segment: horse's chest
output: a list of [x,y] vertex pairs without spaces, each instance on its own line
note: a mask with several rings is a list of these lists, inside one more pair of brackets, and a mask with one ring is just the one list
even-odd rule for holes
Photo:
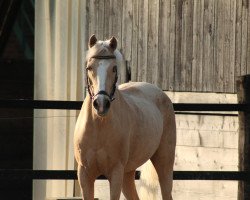
[[82,155],[84,160],[84,162],[86,166],[87,167],[91,168],[95,166],[96,165],[97,167],[101,167],[106,164],[108,159],[108,155],[107,151],[106,151],[103,149],[91,149],[91,148],[89,149]]
[[84,160],[84,166],[89,170],[95,170],[102,174],[108,174],[110,169],[112,169],[115,164],[121,159],[116,155],[108,150],[102,148],[100,149],[88,149],[85,153],[83,160]]
[[129,149],[129,144],[128,146],[129,139],[125,130],[126,129],[122,127],[119,132],[118,127],[122,126],[118,123],[111,126],[106,122],[104,121],[100,129],[98,126],[97,122],[93,123],[86,123],[77,130],[75,134],[75,138],[76,158],[86,167],[90,170],[96,168],[102,173],[111,168],[118,163],[126,163],[127,161]]
[[96,137],[97,138],[93,137],[94,138],[86,138],[82,141],[81,148],[81,158],[85,166],[89,168],[89,169],[96,168],[97,168],[99,172],[104,173],[114,165],[118,162],[125,162],[127,152],[123,145],[121,145],[121,144],[126,141],[117,138],[115,137],[108,139],[109,137],[105,139]]

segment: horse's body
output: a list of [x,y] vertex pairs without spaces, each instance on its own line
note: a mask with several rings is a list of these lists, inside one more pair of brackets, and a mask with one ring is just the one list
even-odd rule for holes
[[115,99],[112,103],[108,112],[104,117],[97,115],[92,100],[91,95],[87,95],[78,118],[75,130],[74,142],[75,146],[75,155],[78,165],[78,176],[83,195],[85,200],[93,200],[94,196],[94,181],[100,175],[105,175],[110,182],[110,199],[114,200],[118,200],[122,189],[126,198],[131,200],[138,199],[135,187],[134,180],[135,170],[141,165],[150,159],[154,165],[158,174],[162,192],[163,199],[168,200],[172,199],[171,195],[173,166],[176,140],[174,110],[171,102],[167,96],[159,88],[147,83],[132,83],[121,84],[115,93]]

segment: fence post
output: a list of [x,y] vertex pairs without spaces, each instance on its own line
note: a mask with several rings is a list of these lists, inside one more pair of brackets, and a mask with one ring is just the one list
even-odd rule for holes
[[[243,111],[245,112],[239,112],[239,170],[241,171],[245,171],[250,172],[250,111],[248,110]],[[238,78],[237,83],[237,90],[238,102],[241,104],[250,104],[250,75],[246,75]],[[241,181],[239,182],[238,191],[238,200],[245,200],[249,199],[250,195],[250,180],[246,180],[248,181]]]

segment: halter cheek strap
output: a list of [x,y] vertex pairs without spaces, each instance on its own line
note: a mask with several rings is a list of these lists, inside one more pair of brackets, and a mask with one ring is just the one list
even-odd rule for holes
[[[102,90],[100,91],[96,94],[92,93],[91,89],[90,88],[91,86],[88,75],[88,71],[86,68],[86,83],[88,92],[92,100],[98,95],[103,95],[108,96],[111,102],[116,99],[114,97],[114,96],[116,88],[116,84],[118,80],[117,70],[115,76],[115,80],[112,87],[111,93],[109,95],[106,91]],[[108,55],[110,56],[93,56],[90,58],[101,59],[113,59],[117,58],[113,55]]]

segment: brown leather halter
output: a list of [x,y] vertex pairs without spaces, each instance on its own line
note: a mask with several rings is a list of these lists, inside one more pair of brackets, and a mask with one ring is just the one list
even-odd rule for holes
[[[116,85],[118,78],[117,71],[114,73],[116,73],[115,76],[115,80],[112,87],[111,93],[109,95],[106,91],[102,90],[100,91],[96,94],[93,93],[90,88],[91,86],[88,75],[88,70],[86,67],[86,79],[87,89],[90,96],[92,100],[98,95],[100,94],[103,95],[108,96],[110,101],[112,102],[115,98],[114,99],[114,94],[116,89]],[[116,59],[116,56],[114,55],[100,56],[102,55],[94,55],[96,56],[92,56],[91,58],[100,59]]]

